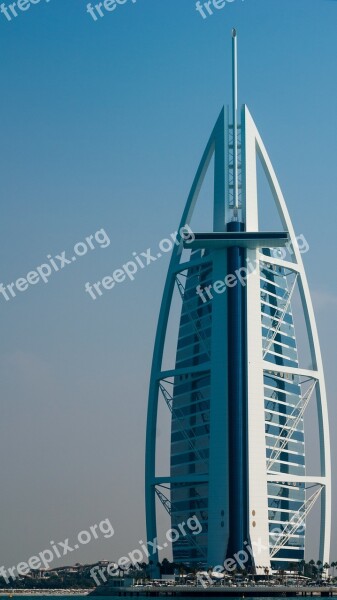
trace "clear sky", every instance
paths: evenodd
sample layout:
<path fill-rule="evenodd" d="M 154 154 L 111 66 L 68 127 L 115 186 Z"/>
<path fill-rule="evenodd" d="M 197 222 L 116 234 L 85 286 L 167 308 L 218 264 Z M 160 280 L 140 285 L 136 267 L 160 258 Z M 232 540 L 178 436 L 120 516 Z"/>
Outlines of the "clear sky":
<path fill-rule="evenodd" d="M 134 282 L 124 282 L 94 301 L 84 290 L 85 282 L 97 282 L 132 258 L 132 253 L 146 251 L 175 230 L 199 159 L 222 104 L 230 101 L 230 30 L 234 24 L 239 31 L 240 101 L 248 104 L 275 165 L 297 233 L 303 233 L 311 246 L 304 258 L 315 305 L 328 384 L 333 451 L 336 456 L 336 416 L 335 354 L 337 294 L 336 272 L 337 106 L 337 1 L 331 0 L 235 0 L 205 19 L 195 10 L 195 0 L 130 0 L 96 21 L 86 11 L 85 0 L 41 0 L 10 20 L 0 12 L 0 46 L 1 66 L 0 191 L 1 205 L 0 234 L 1 280 L 6 286 L 63 251 L 72 258 L 74 245 L 103 228 L 111 240 L 108 248 L 98 247 L 51 276 L 48 284 L 35 284 L 8 301 L 0 294 L 1 335 L 0 356 L 1 405 L 0 434 L 1 469 L 0 520 L 0 565 L 11 566 L 46 548 L 50 540 L 61 541 L 108 517 L 114 525 L 115 537 L 94 541 L 68 556 L 64 562 L 82 562 L 105 558 L 114 559 L 134 549 L 145 535 L 143 484 L 145 427 L 149 373 L 157 316 L 168 264 L 167 255 L 140 272 Z M 334 538 L 332 560 L 337 558 L 337 544 Z"/>

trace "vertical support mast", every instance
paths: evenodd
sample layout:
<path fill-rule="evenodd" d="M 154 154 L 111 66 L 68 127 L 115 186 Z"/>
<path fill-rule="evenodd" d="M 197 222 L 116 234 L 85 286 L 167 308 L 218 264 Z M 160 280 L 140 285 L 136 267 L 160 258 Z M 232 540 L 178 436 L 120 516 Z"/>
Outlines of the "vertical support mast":
<path fill-rule="evenodd" d="M 235 28 L 232 31 L 232 103 L 233 125 L 233 186 L 234 206 L 234 217 L 236 218 L 238 214 L 239 205 L 238 182 L 238 83 L 237 60 L 237 33 Z"/>
<path fill-rule="evenodd" d="M 248 496 L 247 481 L 247 405 L 246 382 L 247 368 L 246 345 L 246 291 L 244 285 L 238 285 L 228 290 L 227 299 L 228 346 L 228 420 L 229 424 L 228 435 L 229 477 L 229 509 L 230 519 L 227 558 L 231 558 L 245 547 L 244 544 L 247 539 L 248 524 L 247 519 L 247 500 Z M 227 231 L 239 234 L 244 231 L 244 224 L 239 219 L 238 148 L 237 55 L 237 43 L 236 30 L 232 29 L 232 36 L 233 84 L 232 88 L 233 112 L 233 219 L 227 223 Z M 240 245 L 227 248 L 227 274 L 242 272 L 246 264 L 246 249 Z"/>

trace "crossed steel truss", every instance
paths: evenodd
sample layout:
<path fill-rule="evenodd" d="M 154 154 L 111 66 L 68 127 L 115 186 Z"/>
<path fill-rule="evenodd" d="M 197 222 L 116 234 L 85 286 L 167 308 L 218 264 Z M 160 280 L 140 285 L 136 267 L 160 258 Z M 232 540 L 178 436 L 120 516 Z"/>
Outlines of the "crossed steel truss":
<path fill-rule="evenodd" d="M 275 441 L 275 443 L 268 461 L 267 462 L 267 471 L 270 472 L 273 466 L 280 456 L 282 452 L 287 446 L 298 426 L 302 420 L 307 407 L 313 394 L 317 383 L 317 379 L 314 379 L 306 392 L 300 399 L 297 405 L 293 409 L 291 413 L 287 416 L 286 421 Z"/>
<path fill-rule="evenodd" d="M 161 490 L 156 487 L 156 494 L 168 514 L 171 516 L 174 509 L 174 506 L 171 501 Z M 191 545 L 193 545 L 205 559 L 208 558 L 202 546 L 199 545 L 197 540 L 189 530 L 185 528 L 184 531 L 187 538 L 186 542 L 189 541 Z M 183 546 L 182 541 L 184 540 L 180 540 L 180 546 Z M 166 489 L 168 488 L 163 488 Z"/>
<path fill-rule="evenodd" d="M 268 334 L 265 340 L 265 346 L 263 350 L 263 359 L 265 358 L 269 351 L 284 321 L 284 318 L 290 306 L 292 297 L 296 287 L 298 274 L 296 274 L 293 282 L 291 288 L 286 290 L 284 297 L 282 299 L 282 305 L 278 308 L 273 316 L 273 326 L 269 328 Z"/>
<path fill-rule="evenodd" d="M 270 551 L 270 557 L 271 559 L 275 557 L 281 548 L 285 546 L 291 537 L 295 534 L 297 530 L 305 524 L 308 515 L 316 502 L 320 496 L 323 489 L 321 484 L 318 489 L 314 493 L 311 497 L 307 498 L 298 511 L 297 510 L 287 523 L 283 530 L 279 535 L 278 539 L 272 547 Z"/>

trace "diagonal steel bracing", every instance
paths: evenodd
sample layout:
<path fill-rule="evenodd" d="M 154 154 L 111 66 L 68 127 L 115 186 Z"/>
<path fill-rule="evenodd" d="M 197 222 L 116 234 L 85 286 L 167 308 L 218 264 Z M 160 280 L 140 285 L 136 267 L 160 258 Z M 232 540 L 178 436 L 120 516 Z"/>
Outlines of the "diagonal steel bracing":
<path fill-rule="evenodd" d="M 184 415 L 179 415 L 180 411 L 173 408 L 173 397 L 164 386 L 160 382 L 159 387 L 166 403 L 172 415 L 177 422 L 181 432 L 184 438 L 188 443 L 190 448 L 196 455 L 200 461 L 208 467 L 207 461 L 196 446 L 192 438 L 188 434 L 184 425 L 183 420 Z"/>
<path fill-rule="evenodd" d="M 168 514 L 171 516 L 173 512 L 176 512 L 176 508 L 169 498 L 166 497 L 165 494 L 156 488 L 155 490 L 157 496 L 161 502 Z M 202 547 L 198 544 L 195 538 L 192 533 L 188 531 L 185 527 L 183 530 L 186 536 L 192 545 L 201 553 L 204 558 L 206 558 L 206 554 Z M 185 525 L 185 523 L 182 524 Z"/>
<path fill-rule="evenodd" d="M 266 345 L 263 349 L 263 360 L 268 353 L 282 325 L 285 316 L 287 312 L 290 305 L 291 299 L 296 286 L 298 274 L 296 274 L 295 278 L 290 290 L 288 290 L 283 298 L 284 304 L 282 308 L 280 307 L 275 313 L 274 318 L 273 316 L 274 321 L 277 321 L 277 324 L 275 328 L 270 327 L 267 337 L 265 341 Z"/>
<path fill-rule="evenodd" d="M 210 360 L 210 343 L 207 337 L 201 336 L 201 330 L 197 327 L 196 320 L 194 319 L 191 311 L 188 309 L 187 315 L 192 325 L 199 340 L 203 345 L 207 355 Z M 184 299 L 185 289 L 178 276 L 175 278 L 179 293 L 183 302 Z M 196 313 L 196 308 L 192 311 Z M 185 305 L 186 308 L 186 302 Z"/>
<path fill-rule="evenodd" d="M 314 380 L 304 395 L 288 417 L 285 424 L 275 442 L 274 447 L 267 463 L 267 471 L 270 471 L 273 465 L 278 459 L 288 443 L 301 420 L 309 403 L 316 386 L 317 380 Z M 298 410 L 298 413 L 295 417 L 295 415 Z"/>
<path fill-rule="evenodd" d="M 278 553 L 281 548 L 285 546 L 290 538 L 303 523 L 305 523 L 306 518 L 309 513 L 318 499 L 324 486 L 320 486 L 318 490 L 309 498 L 305 501 L 298 511 L 295 513 L 282 532 L 279 538 L 275 544 L 271 549 L 270 554 L 271 559 Z"/>

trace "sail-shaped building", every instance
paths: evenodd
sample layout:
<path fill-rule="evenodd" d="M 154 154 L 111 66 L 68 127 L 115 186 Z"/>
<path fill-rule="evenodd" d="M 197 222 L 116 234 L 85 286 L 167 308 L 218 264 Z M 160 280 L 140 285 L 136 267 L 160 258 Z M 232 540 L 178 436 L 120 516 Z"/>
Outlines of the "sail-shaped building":
<path fill-rule="evenodd" d="M 195 515 L 203 526 L 200 535 L 182 536 L 173 543 L 173 561 L 197 567 L 218 565 L 249 546 L 251 568 L 286 569 L 304 559 L 307 517 L 317 501 L 320 506 L 320 561 L 329 561 L 331 517 L 331 486 L 329 430 L 324 373 L 314 314 L 300 249 L 280 186 L 265 147 L 247 106 L 237 111 L 237 36 L 233 29 L 233 107 L 222 109 L 205 149 L 181 218 L 180 228 L 190 224 L 201 187 L 213 159 L 214 168 L 213 231 L 194 233 L 193 240 L 181 241 L 173 251 L 162 300 L 155 343 L 149 395 L 146 452 L 146 512 L 148 540 L 156 539 L 160 510 L 167 509 L 173 528 Z M 279 231 L 262 231 L 259 226 L 259 197 L 257 183 L 257 162 L 262 165 L 281 223 Z M 158 402 L 167 404 L 171 432 L 170 473 L 156 473 Z M 304 418 L 309 402 L 316 402 L 320 461 L 318 472 L 309 473 L 306 464 L 305 443 Z M 171 334 L 168 324 L 173 295 L 176 289 L 182 300 L 175 363 L 163 370 L 165 339 Z M 310 367 L 300 364 L 292 305 L 295 291 L 299 297 L 310 349 Z"/>

